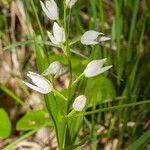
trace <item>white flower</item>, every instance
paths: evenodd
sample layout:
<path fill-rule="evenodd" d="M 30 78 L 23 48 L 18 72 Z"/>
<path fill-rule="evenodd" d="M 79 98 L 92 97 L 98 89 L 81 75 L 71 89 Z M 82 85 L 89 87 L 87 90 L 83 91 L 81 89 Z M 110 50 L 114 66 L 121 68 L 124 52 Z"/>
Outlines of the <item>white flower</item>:
<path fill-rule="evenodd" d="M 86 32 L 85 32 L 81 38 L 81 43 L 85 45 L 94 45 L 99 43 L 97 39 L 99 37 L 97 36 L 103 35 L 103 33 L 94 31 L 95 30 L 90 30 Z"/>
<path fill-rule="evenodd" d="M 66 5 L 67 3 L 68 8 L 72 8 L 73 6 L 77 1 L 78 0 L 66 0 Z"/>
<path fill-rule="evenodd" d="M 81 43 L 85 45 L 94 45 L 99 43 L 100 42 L 104 42 L 110 40 L 110 38 L 105 36 L 104 35 L 103 33 L 94 31 L 95 30 L 90 30 L 86 32 L 85 32 L 81 38 Z"/>
<path fill-rule="evenodd" d="M 55 61 L 53 62 L 49 65 L 49 67 L 41 74 L 44 76 L 45 76 L 53 74 L 57 77 L 58 76 L 62 74 L 66 71 L 65 67 L 63 67 L 63 66 L 59 61 Z"/>
<path fill-rule="evenodd" d="M 55 35 L 53 35 L 49 32 L 47 32 L 50 39 L 53 44 L 59 45 L 60 43 L 64 43 L 66 41 L 65 37 L 65 33 L 63 28 L 59 26 L 56 22 L 54 22 L 53 29 L 53 34 Z"/>
<path fill-rule="evenodd" d="M 105 59 L 98 60 L 94 60 L 89 63 L 84 71 L 84 75 L 89 78 L 89 77 L 93 77 L 98 75 L 106 71 L 112 67 L 112 65 L 104 67 L 103 66 L 106 61 L 106 57 Z"/>
<path fill-rule="evenodd" d="M 49 19 L 53 20 L 57 20 L 59 18 L 57 5 L 55 1 L 53 0 L 47 0 L 45 3 L 45 4 L 41 1 L 40 0 L 41 6 L 42 8 L 45 13 L 49 18 Z"/>
<path fill-rule="evenodd" d="M 26 75 L 32 80 L 32 81 L 34 84 L 34 85 L 24 81 L 22 82 L 30 88 L 39 92 L 43 94 L 46 94 L 52 91 L 52 87 L 53 89 L 52 85 L 47 79 L 40 75 L 36 73 L 30 72 Z"/>
<path fill-rule="evenodd" d="M 78 96 L 75 100 L 73 104 L 73 107 L 75 111 L 82 111 L 85 106 L 86 102 L 86 97 L 83 95 L 79 95 L 81 96 Z"/>

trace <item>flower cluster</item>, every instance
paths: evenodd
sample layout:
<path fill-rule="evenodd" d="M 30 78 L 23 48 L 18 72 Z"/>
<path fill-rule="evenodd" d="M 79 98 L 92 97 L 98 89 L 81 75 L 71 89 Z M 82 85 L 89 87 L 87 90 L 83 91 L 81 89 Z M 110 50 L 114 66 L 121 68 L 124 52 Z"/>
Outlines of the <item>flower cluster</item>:
<path fill-rule="evenodd" d="M 41 75 L 36 73 L 30 72 L 26 75 L 32 80 L 33 84 L 23 81 L 24 84 L 30 88 L 43 94 L 47 94 L 53 91 L 54 88 L 52 83 L 45 77 L 43 76 L 50 76 L 57 77 L 66 72 L 68 70 L 58 61 L 53 61 L 49 66 Z M 48 36 L 52 43 L 59 46 L 63 45 L 66 41 L 65 33 L 64 28 L 60 26 L 57 22 L 59 18 L 59 13 L 57 5 L 55 1 L 53 0 L 48 0 L 44 3 L 40 1 L 42 9 L 49 19 L 54 20 L 56 20 L 53 25 L 53 35 L 51 32 L 47 32 Z M 112 67 L 112 65 L 103 67 L 106 62 L 106 58 L 98 60 L 93 60 L 89 62 L 82 74 L 87 78 L 94 77 L 103 73 L 108 70 Z M 88 30 L 90 31 L 85 32 L 81 38 L 81 43 L 85 45 L 93 45 L 110 40 L 110 38 L 105 36 L 104 35 L 103 33 L 94 31 L 92 30 Z M 86 104 L 87 99 L 86 99 L 85 95 L 79 95 L 74 101 L 72 106 L 75 111 L 82 111 Z M 78 0 L 76 0 L 66 0 L 66 5 L 70 10 L 73 6 L 77 1 Z"/>

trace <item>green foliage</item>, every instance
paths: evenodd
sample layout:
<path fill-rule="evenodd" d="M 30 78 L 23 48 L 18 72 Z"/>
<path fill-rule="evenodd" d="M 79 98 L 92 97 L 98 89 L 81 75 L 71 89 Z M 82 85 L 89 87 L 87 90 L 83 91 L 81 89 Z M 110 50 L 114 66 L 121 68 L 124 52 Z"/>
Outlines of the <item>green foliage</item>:
<path fill-rule="evenodd" d="M 10 136 L 11 130 L 11 123 L 8 115 L 4 109 L 0 108 L 0 139 L 6 138 Z"/>
<path fill-rule="evenodd" d="M 51 125 L 52 127 L 52 121 L 51 123 L 48 115 L 47 112 L 43 111 L 45 110 L 40 110 L 38 111 L 34 111 L 36 112 L 30 111 L 29 111 L 19 120 L 18 121 L 16 127 L 17 130 L 22 130 L 26 131 L 27 130 L 31 130 L 39 128 L 41 128 L 47 124 L 47 125 Z"/>
<path fill-rule="evenodd" d="M 126 150 L 143 150 L 146 144 L 148 144 L 150 141 L 150 130 L 147 131 L 140 137 L 134 142 L 125 149 Z"/>
<path fill-rule="evenodd" d="M 100 76 L 88 79 L 87 84 L 85 91 L 85 95 L 87 96 L 88 100 L 91 100 L 93 99 L 97 105 L 98 104 L 103 103 L 105 100 L 112 99 L 116 97 L 116 92 L 114 87 L 111 81 L 112 80 L 110 80 L 104 76 L 100 75 Z M 89 101 L 89 104 L 93 104 L 91 103 L 93 102 Z"/>
<path fill-rule="evenodd" d="M 2 84 L 0 84 L 0 89 L 3 91 L 13 99 L 17 102 L 15 103 L 21 104 L 21 105 L 26 107 L 28 110 L 28 107 L 18 96 L 5 86 Z"/>

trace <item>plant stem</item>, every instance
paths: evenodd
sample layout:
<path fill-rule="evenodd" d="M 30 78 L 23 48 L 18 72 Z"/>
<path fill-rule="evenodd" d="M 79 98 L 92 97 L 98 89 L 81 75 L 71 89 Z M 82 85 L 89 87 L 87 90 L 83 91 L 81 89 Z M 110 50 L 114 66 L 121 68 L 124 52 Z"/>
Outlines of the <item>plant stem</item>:
<path fill-rule="evenodd" d="M 91 133 L 91 138 L 92 150 L 96 150 L 97 145 L 97 141 L 94 128 L 95 122 L 95 114 L 92 114 L 91 119 L 92 119 L 91 122 L 91 131 L 90 135 Z M 96 105 L 94 99 L 92 99 L 93 104 L 92 111 L 95 111 L 96 107 Z"/>
<path fill-rule="evenodd" d="M 74 88 L 75 86 L 81 79 L 84 75 L 84 73 L 80 74 L 76 80 L 72 83 L 71 88 Z"/>
<path fill-rule="evenodd" d="M 35 15 L 39 28 L 42 38 L 44 39 L 44 32 L 43 32 L 41 24 L 39 19 L 35 5 L 33 1 L 34 0 L 31 0 L 31 5 L 33 9 Z"/>
<path fill-rule="evenodd" d="M 67 98 L 62 95 L 62 94 L 57 91 L 58 90 L 53 89 L 52 91 L 59 97 L 66 101 L 67 101 Z"/>
<path fill-rule="evenodd" d="M 69 70 L 70 78 L 68 90 L 68 101 L 70 99 L 71 91 L 72 77 L 72 69 L 71 58 L 71 54 L 69 45 L 69 41 L 68 36 L 69 38 L 69 33 L 67 33 L 67 29 L 70 27 L 67 28 L 67 22 L 69 27 L 69 23 L 70 24 L 67 20 L 67 10 L 66 1 L 64 0 L 64 26 L 66 41 L 66 50 L 68 62 Z M 69 20 L 70 22 L 70 19 Z"/>
<path fill-rule="evenodd" d="M 77 112 L 73 109 L 67 116 L 71 116 Z"/>

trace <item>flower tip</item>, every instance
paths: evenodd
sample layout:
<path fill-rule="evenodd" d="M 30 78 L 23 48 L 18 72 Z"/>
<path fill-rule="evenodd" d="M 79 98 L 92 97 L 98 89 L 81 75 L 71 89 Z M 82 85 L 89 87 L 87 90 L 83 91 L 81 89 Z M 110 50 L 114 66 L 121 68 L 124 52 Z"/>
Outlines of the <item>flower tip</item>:
<path fill-rule="evenodd" d="M 51 35 L 51 32 L 47 31 L 47 34 L 50 35 Z"/>
<path fill-rule="evenodd" d="M 99 40 L 99 42 L 111 41 L 110 40 L 112 39 L 110 37 L 102 36 L 101 36 Z"/>
<path fill-rule="evenodd" d="M 27 76 L 30 77 L 34 75 L 36 75 L 38 74 L 31 71 L 28 71 Z"/>
<path fill-rule="evenodd" d="M 113 67 L 113 65 L 111 65 L 106 67 L 110 68 L 109 69 Z"/>
<path fill-rule="evenodd" d="M 77 1 L 78 0 L 66 0 L 66 4 L 69 9 L 71 9 L 73 6 L 73 4 L 74 6 Z"/>
<path fill-rule="evenodd" d="M 25 81 L 22 81 L 26 86 L 27 82 Z"/>

